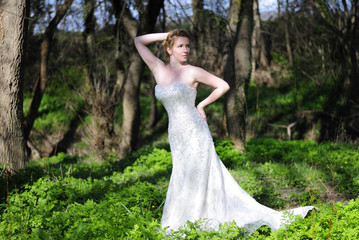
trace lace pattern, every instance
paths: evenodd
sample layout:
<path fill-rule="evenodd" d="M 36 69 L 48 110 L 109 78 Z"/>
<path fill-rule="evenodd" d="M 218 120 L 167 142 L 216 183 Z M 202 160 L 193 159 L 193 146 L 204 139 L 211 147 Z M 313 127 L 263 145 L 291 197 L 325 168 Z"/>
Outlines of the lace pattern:
<path fill-rule="evenodd" d="M 273 229 L 277 229 L 281 227 L 283 213 L 269 208 L 260 204 L 239 186 L 218 157 L 215 148 L 207 123 L 202 117 L 195 106 L 196 90 L 182 82 L 175 82 L 168 86 L 156 85 L 155 90 L 155 97 L 164 105 L 169 117 L 168 134 L 172 157 L 173 167 L 164 207 L 163 216 L 161 222 L 162 227 L 169 226 L 169 229 L 177 229 L 188 221 L 195 221 L 201 219 L 207 219 L 205 229 L 218 229 L 220 223 L 230 222 L 234 220 L 239 227 L 245 227 L 250 234 L 263 225 L 267 225 Z M 291 211 L 303 217 L 314 207 L 300 207 Z"/>

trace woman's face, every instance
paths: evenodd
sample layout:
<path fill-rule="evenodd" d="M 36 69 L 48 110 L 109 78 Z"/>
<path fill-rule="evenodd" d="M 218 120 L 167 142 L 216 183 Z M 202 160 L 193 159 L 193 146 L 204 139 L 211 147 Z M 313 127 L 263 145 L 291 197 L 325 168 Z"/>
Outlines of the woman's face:
<path fill-rule="evenodd" d="M 176 38 L 173 47 L 170 49 L 168 49 L 169 55 L 170 53 L 171 58 L 175 58 L 178 61 L 182 63 L 187 61 L 188 58 L 190 53 L 190 49 L 189 40 L 187 37 L 180 36 Z"/>

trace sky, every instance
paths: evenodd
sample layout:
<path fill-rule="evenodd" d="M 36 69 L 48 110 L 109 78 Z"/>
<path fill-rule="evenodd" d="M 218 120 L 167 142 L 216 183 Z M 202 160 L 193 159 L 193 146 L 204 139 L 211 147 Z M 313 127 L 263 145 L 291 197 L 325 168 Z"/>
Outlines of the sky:
<path fill-rule="evenodd" d="M 181 2 L 182 8 L 188 9 L 184 12 L 180 13 L 180 15 L 186 15 L 188 18 L 192 14 L 191 7 L 191 0 L 165 0 L 165 4 L 167 4 L 167 15 L 172 11 L 177 12 L 179 8 L 177 4 Z M 259 0 L 259 9 L 260 13 L 271 12 L 276 11 L 277 5 L 277 0 Z M 73 17 L 69 17 L 65 20 L 66 22 L 66 26 L 64 26 L 67 30 L 83 28 L 82 17 L 77 15 L 76 15 Z M 204 0 L 207 6 L 211 6 L 214 8 L 218 7 L 218 0 Z M 99 4 L 98 14 L 101 16 L 106 15 L 104 8 L 103 2 L 107 1 L 99 1 L 103 4 Z M 223 10 L 229 7 L 229 0 L 223 0 L 219 7 Z M 72 9 L 81 8 L 81 4 L 82 0 L 75 0 L 73 4 Z M 46 19 L 45 22 L 37 27 L 36 31 L 42 32 L 46 26 L 48 21 Z M 47 2 L 54 5 L 55 0 L 48 0 Z M 54 16 L 54 11 L 53 10 L 52 15 L 48 16 L 49 18 Z M 98 17 L 98 21 L 101 21 L 101 17 Z M 59 26 L 60 28 L 61 22 Z"/>
<path fill-rule="evenodd" d="M 260 12 L 276 11 L 277 5 L 277 0 L 259 0 L 259 8 Z"/>

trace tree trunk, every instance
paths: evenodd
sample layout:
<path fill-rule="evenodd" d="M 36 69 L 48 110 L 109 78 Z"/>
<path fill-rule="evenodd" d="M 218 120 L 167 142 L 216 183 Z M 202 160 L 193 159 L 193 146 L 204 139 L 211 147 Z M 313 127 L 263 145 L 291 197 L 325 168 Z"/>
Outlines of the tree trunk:
<path fill-rule="evenodd" d="M 83 34 L 85 45 L 84 43 L 85 53 L 86 72 L 86 76 L 87 82 L 89 82 L 92 88 L 97 85 L 96 84 L 96 80 L 98 81 L 99 79 L 95 79 L 94 73 L 95 75 L 96 73 L 95 54 L 95 32 L 94 34 L 96 22 L 94 14 L 95 10 L 96 1 L 94 0 L 85 0 L 84 2 L 85 6 L 84 11 L 84 16 L 85 28 Z"/>
<path fill-rule="evenodd" d="M 251 68 L 252 68 L 251 75 L 252 79 L 256 78 L 255 77 L 255 72 L 257 64 L 257 57 L 259 54 L 259 46 L 258 48 L 260 37 L 260 22 L 258 6 L 258 0 L 253 0 L 253 14 L 254 12 L 253 19 L 254 24 L 253 29 L 252 36 L 251 53 L 252 51 Z"/>
<path fill-rule="evenodd" d="M 257 68 L 264 69 L 268 70 L 270 63 L 270 61 L 268 52 L 268 48 L 265 40 L 262 34 L 261 25 L 261 21 L 260 17 L 259 10 L 258 0 L 254 0 L 253 3 L 253 11 L 254 15 L 253 18 L 254 24 L 252 36 L 252 69 L 251 76 L 253 80 L 255 77 L 255 72 Z M 270 71 L 268 71 L 268 72 L 270 76 Z"/>
<path fill-rule="evenodd" d="M 200 57 L 203 53 L 203 49 L 202 51 L 203 45 L 203 31 L 201 22 L 201 11 L 203 10 L 204 4 L 203 0 L 192 0 L 191 4 L 192 8 L 192 15 L 191 36 L 191 43 L 193 44 L 193 48 L 191 50 L 192 59 L 196 60 L 194 61 L 198 61 L 197 59 L 202 58 Z M 201 65 L 197 62 L 193 63 L 196 65 Z M 207 23 L 206 25 L 207 29 L 208 27 Z"/>
<path fill-rule="evenodd" d="M 290 66 L 293 66 L 293 55 L 290 41 L 289 26 L 290 17 L 289 14 L 289 2 L 290 1 L 286 0 L 286 11 L 285 32 L 286 45 L 287 51 L 288 59 Z"/>
<path fill-rule="evenodd" d="M 234 48 L 236 31 L 237 27 L 237 23 L 239 22 L 240 2 L 235 0 L 231 0 L 229 12 L 228 17 L 228 22 L 226 36 L 226 48 L 225 46 L 226 51 L 223 58 L 224 63 L 225 63 L 223 75 L 225 81 L 227 81 L 231 88 L 225 96 L 225 105 L 224 103 L 225 114 L 224 119 L 226 124 L 222 124 L 225 128 L 226 135 L 230 136 L 229 129 L 227 125 L 228 120 L 227 117 L 231 117 L 230 115 L 234 112 L 230 110 L 226 107 L 235 105 L 235 90 L 231 87 L 235 86 L 235 81 L 234 58 Z"/>
<path fill-rule="evenodd" d="M 155 95 L 155 87 L 156 83 L 154 79 L 152 79 L 151 82 L 151 87 L 152 91 L 151 98 L 151 108 L 149 120 L 148 127 L 149 130 L 152 131 L 154 126 L 155 126 L 158 121 L 158 114 L 157 101 Z"/>
<path fill-rule="evenodd" d="M 29 111 L 26 117 L 24 125 L 25 125 L 25 140 L 29 139 L 30 133 L 33 127 L 34 122 L 37 116 L 39 107 L 48 81 L 48 65 L 49 55 L 51 50 L 53 37 L 59 23 L 63 18 L 67 12 L 71 5 L 74 0 L 65 0 L 62 5 L 57 8 L 56 14 L 49 24 L 45 31 L 43 39 L 41 45 L 41 52 L 40 75 L 40 79 L 36 83 L 34 96 L 31 103 Z"/>
<path fill-rule="evenodd" d="M 23 120 L 23 72 L 24 46 L 27 28 L 27 23 L 26 16 L 28 16 L 29 1 L 23 0 L 15 1 L 11 0 L 0 1 L 0 92 L 0 161 L 1 165 L 13 174 L 18 170 L 26 167 L 27 154 L 25 144 Z"/>
<path fill-rule="evenodd" d="M 123 118 L 120 148 L 120 156 L 123 156 L 137 147 L 137 141 L 140 122 L 139 99 L 139 93 L 142 74 L 145 65 L 136 50 L 132 40 L 131 49 L 130 64 L 125 82 L 123 100 Z M 131 39 L 134 39 L 138 35 L 144 34 L 153 31 L 155 24 L 161 8 L 163 7 L 164 0 L 150 0 L 147 5 L 144 11 L 139 8 L 140 16 L 140 23 L 138 24 L 136 20 L 132 17 L 130 12 L 126 7 L 122 20 L 125 28 Z"/>
<path fill-rule="evenodd" d="M 192 19 L 194 27 L 199 21 L 199 15 L 201 10 L 203 10 L 204 4 L 203 0 L 192 0 L 191 4 L 192 6 L 192 10 L 193 14 Z"/>
<path fill-rule="evenodd" d="M 350 26 L 350 30 L 348 34 L 348 39 L 350 39 L 349 45 L 349 49 L 351 66 L 350 79 L 351 85 L 350 89 L 351 89 L 349 96 L 349 100 L 354 102 L 359 105 L 359 75 L 358 77 L 359 69 L 358 59 L 359 52 L 357 47 L 358 45 L 358 40 L 357 35 L 359 16 L 358 18 L 359 5 L 357 0 L 356 1 L 352 1 L 352 4 L 353 12 L 351 21 L 348 21 Z"/>
<path fill-rule="evenodd" d="M 122 19 L 125 9 L 125 4 L 122 4 L 122 1 L 112 0 L 112 4 L 115 12 L 116 22 L 115 36 L 116 42 L 116 53 L 115 57 L 116 65 L 116 90 L 115 88 L 114 94 L 119 94 L 122 90 L 124 85 L 125 79 L 125 75 L 127 59 L 126 53 L 127 43 L 126 39 L 124 37 L 125 33 L 123 27 Z"/>
<path fill-rule="evenodd" d="M 130 61 L 131 63 L 124 88 L 123 105 L 123 120 L 121 138 L 120 148 L 120 152 L 122 156 L 126 154 L 137 147 L 137 143 L 139 128 L 140 121 L 139 100 L 139 92 L 141 76 L 144 68 L 144 64 L 140 56 L 136 54 L 132 54 Z"/>
<path fill-rule="evenodd" d="M 112 119 L 106 119 L 106 115 L 104 110 L 108 108 L 103 101 L 109 97 L 103 96 L 106 92 L 104 88 L 103 80 L 98 71 L 95 60 L 97 56 L 95 52 L 95 33 L 96 19 L 94 14 L 96 7 L 96 0 L 84 0 L 85 7 L 84 10 L 84 30 L 83 34 L 84 40 L 85 57 L 86 69 L 85 67 L 86 75 L 86 80 L 89 86 L 89 90 L 88 94 L 92 96 L 89 100 L 90 110 L 92 117 L 92 121 L 88 129 L 88 133 L 90 136 L 90 145 L 102 161 L 106 154 L 106 146 L 107 132 L 106 125 Z"/>
<path fill-rule="evenodd" d="M 253 18 L 253 0 L 247 0 L 241 2 L 239 14 L 239 20 L 236 30 L 233 53 L 234 59 L 233 69 L 234 76 L 228 78 L 231 89 L 227 95 L 226 102 L 226 110 L 227 128 L 229 136 L 234 142 L 237 147 L 241 149 L 243 148 L 246 140 L 246 98 L 251 71 L 251 41 Z"/>
<path fill-rule="evenodd" d="M 277 18 L 280 19 L 281 15 L 281 0 L 277 0 Z"/>

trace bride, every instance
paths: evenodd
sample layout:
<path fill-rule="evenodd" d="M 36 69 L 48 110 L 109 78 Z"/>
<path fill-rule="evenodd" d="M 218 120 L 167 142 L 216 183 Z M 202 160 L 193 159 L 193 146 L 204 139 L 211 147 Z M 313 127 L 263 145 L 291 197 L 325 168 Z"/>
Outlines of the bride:
<path fill-rule="evenodd" d="M 193 222 L 200 219 L 205 219 L 205 229 L 217 229 L 222 223 L 235 221 L 239 227 L 245 227 L 250 234 L 263 225 L 266 225 L 273 229 L 279 229 L 284 222 L 283 212 L 276 211 L 260 204 L 240 187 L 223 164 L 217 155 L 213 141 L 206 120 L 204 107 L 215 101 L 229 90 L 229 86 L 225 81 L 206 71 L 201 68 L 186 63 L 190 53 L 190 43 L 188 33 L 184 30 L 173 30 L 168 33 L 156 33 L 139 36 L 135 38 L 135 45 L 140 55 L 152 72 L 156 81 L 155 96 L 164 106 L 168 114 L 169 122 L 168 135 L 171 151 L 173 166 L 161 222 L 161 227 L 175 230 L 184 225 L 189 221 Z M 157 57 L 148 49 L 147 45 L 162 40 L 166 55 L 169 59 L 169 64 L 165 63 Z M 215 90 L 195 107 L 195 101 L 197 93 L 196 89 L 199 83 L 209 86 Z M 294 214 L 304 217 L 313 207 L 309 206 L 288 210 Z"/>

